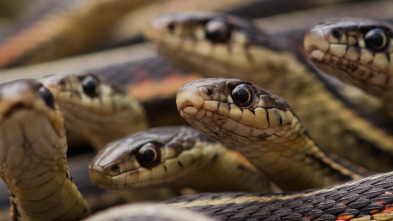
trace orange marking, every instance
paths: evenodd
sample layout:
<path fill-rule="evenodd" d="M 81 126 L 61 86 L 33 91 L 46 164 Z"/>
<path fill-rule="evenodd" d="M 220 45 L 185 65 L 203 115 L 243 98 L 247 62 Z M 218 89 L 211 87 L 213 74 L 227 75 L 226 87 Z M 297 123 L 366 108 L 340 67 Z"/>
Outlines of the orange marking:
<path fill-rule="evenodd" d="M 128 92 L 138 101 L 143 101 L 154 98 L 162 98 L 167 97 L 171 95 L 175 95 L 180 87 L 184 84 L 190 81 L 200 78 L 200 76 L 195 74 L 184 76 L 170 76 L 161 81 L 156 81 L 146 80 L 139 83 L 135 85 L 132 85 L 127 88 Z"/>
<path fill-rule="evenodd" d="M 393 205 L 389 206 L 390 205 L 385 205 L 385 210 L 389 211 L 393 211 Z"/>
<path fill-rule="evenodd" d="M 340 215 L 342 216 L 338 216 L 336 220 L 348 220 L 354 218 L 354 215 Z"/>

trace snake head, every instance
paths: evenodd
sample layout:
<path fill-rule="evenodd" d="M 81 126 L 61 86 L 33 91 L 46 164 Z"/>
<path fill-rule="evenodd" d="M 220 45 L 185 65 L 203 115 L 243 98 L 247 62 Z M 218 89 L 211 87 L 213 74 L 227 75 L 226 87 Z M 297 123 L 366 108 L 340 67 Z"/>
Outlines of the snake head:
<path fill-rule="evenodd" d="M 182 86 L 178 91 L 176 101 L 178 109 L 182 117 L 186 119 L 190 124 L 223 143 L 226 145 L 233 141 L 236 143 L 236 139 L 225 139 L 229 136 L 243 137 L 250 136 L 261 136 L 263 135 L 267 137 L 292 124 L 293 115 L 285 101 L 281 98 L 269 92 L 246 81 L 235 79 L 211 78 L 192 81 Z"/>
<path fill-rule="evenodd" d="M 283 46 L 282 39 L 269 37 L 251 22 L 240 18 L 224 14 L 203 12 L 192 12 L 190 13 L 174 13 L 161 15 L 153 18 L 145 30 L 145 37 L 152 42 L 158 51 L 173 62 L 189 71 L 194 71 L 202 74 L 206 77 L 236 77 L 239 72 L 244 73 L 247 79 L 253 78 L 260 79 L 270 79 L 274 73 L 286 73 L 285 69 L 287 65 L 289 53 L 283 51 Z"/>
<path fill-rule="evenodd" d="M 28 168 L 34 168 L 42 172 L 43 166 L 39 164 L 43 161 L 52 167 L 65 169 L 65 155 L 67 151 L 64 124 L 63 118 L 51 92 L 39 82 L 35 80 L 17 80 L 0 85 L 0 170 L 0 174 L 5 182 L 18 182 L 19 178 L 31 172 Z"/>
<path fill-rule="evenodd" d="M 203 156 L 202 145 L 197 145 L 201 142 L 215 142 L 198 131 L 188 127 L 159 127 L 136 133 L 125 138 L 108 144 L 92 161 L 89 167 L 89 175 L 93 184 L 105 189 L 121 189 L 123 188 L 136 189 L 161 186 L 172 186 L 182 185 L 180 180 L 188 180 L 184 176 L 195 173 L 191 172 Z"/>
<path fill-rule="evenodd" d="M 369 92 L 379 96 L 383 96 L 391 94 L 390 89 L 393 83 L 390 79 L 392 69 L 390 64 L 391 54 L 393 51 L 392 41 L 393 35 L 393 28 L 390 24 L 373 20 L 365 19 L 344 18 L 342 19 L 331 19 L 320 23 L 311 28 L 306 34 L 304 38 L 304 47 L 310 59 L 322 70 L 328 74 L 335 76 L 347 83 L 351 83 Z"/>
<path fill-rule="evenodd" d="M 52 92 L 57 100 L 67 122 L 67 128 L 92 144 L 96 149 L 100 149 L 109 142 L 125 136 L 129 134 L 146 128 L 147 124 L 143 110 L 140 104 L 123 89 L 108 79 L 105 79 L 99 75 L 90 72 L 86 73 L 65 73 L 47 76 L 41 80 Z"/>

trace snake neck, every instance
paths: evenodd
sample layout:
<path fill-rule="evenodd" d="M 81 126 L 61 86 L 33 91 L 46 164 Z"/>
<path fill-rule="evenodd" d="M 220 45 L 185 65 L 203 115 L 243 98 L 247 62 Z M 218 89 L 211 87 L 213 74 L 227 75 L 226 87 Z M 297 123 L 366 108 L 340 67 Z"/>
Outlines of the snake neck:
<path fill-rule="evenodd" d="M 203 143 L 203 148 L 201 148 L 203 160 L 200 160 L 199 166 L 194 166 L 194 171 L 185 174 L 186 178 L 180 179 L 187 182 L 182 185 L 189 186 L 197 190 L 208 191 L 236 191 L 259 192 L 271 192 L 271 185 L 269 180 L 265 177 L 251 164 L 241 155 L 237 152 L 228 150 L 219 143 L 215 142 L 213 143 Z"/>
<path fill-rule="evenodd" d="M 66 160 L 67 144 L 64 129 L 59 129 L 60 133 L 52 128 L 63 125 L 61 120 L 58 121 L 59 125 L 52 125 L 46 120 L 47 116 L 22 110 L 14 114 L 2 123 L 0 129 L 3 135 L 2 141 L 0 147 L 1 154 L 0 171 L 0 175 L 7 187 L 11 197 L 12 206 L 11 211 L 14 219 L 21 220 L 56 220 L 60 219 L 71 220 L 79 219 L 87 216 L 90 212 L 86 203 L 73 181 L 69 172 Z"/>
<path fill-rule="evenodd" d="M 327 81 L 322 79 L 311 68 L 306 66 L 292 55 L 273 58 L 278 60 L 272 64 L 273 66 L 283 64 L 282 72 L 278 72 L 267 81 L 257 77 L 263 75 L 256 72 L 251 80 L 255 83 L 262 86 L 266 89 L 284 98 L 298 116 L 304 126 L 309 129 L 310 136 L 323 148 L 356 164 L 373 171 L 388 171 L 393 169 L 393 162 L 391 159 L 393 148 L 393 140 L 391 135 L 385 128 L 377 126 L 369 119 L 369 116 L 364 116 L 352 107 L 348 105 L 346 101 L 337 96 L 337 92 Z M 365 161 L 363 157 L 371 153 L 376 156 Z"/>
<path fill-rule="evenodd" d="M 245 147 L 243 146 L 238 150 L 269 178 L 284 190 L 299 190 L 313 188 L 319 188 L 348 181 L 354 179 L 361 178 L 365 173 L 357 168 L 348 166 L 326 154 L 321 150 L 309 136 L 296 117 L 294 117 L 291 124 L 287 127 L 293 129 L 287 131 L 283 130 L 269 135 L 265 133 L 255 137 L 251 137 L 251 141 L 246 150 L 240 150 Z"/>

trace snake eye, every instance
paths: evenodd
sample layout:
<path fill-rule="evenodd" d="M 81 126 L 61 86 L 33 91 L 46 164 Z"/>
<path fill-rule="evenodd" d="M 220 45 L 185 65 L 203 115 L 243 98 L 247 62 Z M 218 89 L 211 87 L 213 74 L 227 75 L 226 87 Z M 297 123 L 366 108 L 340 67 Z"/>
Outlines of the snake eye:
<path fill-rule="evenodd" d="M 89 75 L 82 80 L 82 85 L 84 93 L 88 95 L 89 97 L 93 97 L 97 96 L 98 92 L 97 94 L 98 79 L 94 77 Z"/>
<path fill-rule="evenodd" d="M 332 32 L 332 36 L 338 40 L 340 40 L 342 37 L 342 31 L 339 29 L 334 29 Z"/>
<path fill-rule="evenodd" d="M 136 156 L 136 158 L 140 165 L 143 167 L 149 168 L 154 165 L 154 163 L 158 162 L 160 157 L 159 152 L 158 150 L 157 152 L 157 148 L 156 144 L 150 142 L 143 145 L 138 152 Z"/>
<path fill-rule="evenodd" d="M 39 86 L 38 92 L 45 102 L 49 107 L 54 108 L 54 98 L 51 92 L 46 88 L 42 86 L 40 88 Z"/>
<path fill-rule="evenodd" d="M 233 89 L 231 94 L 234 101 L 234 102 L 242 107 L 244 107 L 248 106 L 252 103 L 253 99 L 253 94 L 251 89 L 249 85 L 247 84 L 240 84 Z"/>
<path fill-rule="evenodd" d="M 366 47 L 367 47 L 374 50 L 384 50 L 387 45 L 387 38 L 385 33 L 384 30 L 383 30 L 379 28 L 374 28 L 376 29 L 372 29 L 366 33 L 364 38 Z"/>
<path fill-rule="evenodd" d="M 116 173 L 120 172 L 120 168 L 119 165 L 115 164 L 113 164 L 110 168 L 111 171 Z"/>
<path fill-rule="evenodd" d="M 220 43 L 227 42 L 229 39 L 231 34 L 229 28 L 225 22 L 218 20 L 214 20 L 207 22 L 205 26 L 205 37 L 214 43 L 217 43 L 222 42 Z"/>

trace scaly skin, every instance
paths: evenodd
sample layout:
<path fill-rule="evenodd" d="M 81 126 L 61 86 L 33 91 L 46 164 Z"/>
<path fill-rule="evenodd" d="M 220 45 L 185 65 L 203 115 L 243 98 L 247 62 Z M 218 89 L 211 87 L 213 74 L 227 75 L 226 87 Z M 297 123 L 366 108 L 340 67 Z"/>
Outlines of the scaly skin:
<path fill-rule="evenodd" d="M 308 135 L 299 120 L 294 114 L 283 99 L 270 93 L 263 89 L 254 85 L 249 82 L 236 79 L 212 78 L 193 80 L 182 86 L 177 93 L 176 104 L 181 115 L 193 126 L 232 149 L 238 151 L 270 179 L 284 190 L 298 190 L 323 187 L 362 177 L 367 174 L 346 162 L 341 163 L 339 159 L 334 158 L 323 152 Z"/>
<path fill-rule="evenodd" d="M 270 195 L 271 194 L 245 193 L 236 193 L 216 194 L 208 193 L 191 196 L 184 196 L 175 198 L 165 202 L 173 206 L 184 207 L 220 220 L 325 220 L 329 221 L 340 220 L 356 221 L 387 220 L 393 220 L 393 209 L 392 205 L 393 197 L 393 174 L 390 172 L 352 181 L 344 184 L 311 191 Z"/>
<path fill-rule="evenodd" d="M 350 107 L 333 92 L 330 86 L 317 75 L 314 70 L 306 65 L 285 45 L 292 40 L 285 36 L 267 36 L 249 22 L 238 18 L 220 14 L 181 14 L 177 13 L 160 16 L 152 20 L 145 33 L 146 37 L 154 43 L 158 51 L 176 63 L 207 77 L 234 77 L 250 81 L 284 98 L 294 110 L 311 135 L 322 148 L 337 154 L 357 164 L 375 171 L 384 171 L 393 169 L 393 136 L 385 128 L 379 127 Z M 367 161 L 363 159 L 367 156 Z"/>
<path fill-rule="evenodd" d="M 74 133 L 78 134 L 91 142 L 92 146 L 97 150 L 101 149 L 109 142 L 127 135 L 147 128 L 148 126 L 144 110 L 140 104 L 126 91 L 109 81 L 104 79 L 98 75 L 87 72 L 81 73 L 67 73 L 48 76 L 40 80 L 51 91 L 63 114 L 66 122 L 67 129 Z"/>
<path fill-rule="evenodd" d="M 90 213 L 86 203 L 71 178 L 66 161 L 67 145 L 63 118 L 50 92 L 37 81 L 29 80 L 22 80 L 0 85 L 0 129 L 1 133 L 0 144 L 0 176 L 6 184 L 11 196 L 11 211 L 12 219 L 19 220 L 73 220 L 85 217 Z"/>
<path fill-rule="evenodd" d="M 188 187 L 200 191 L 208 192 L 227 191 L 246 191 L 271 192 L 271 186 L 267 179 L 238 152 L 230 151 L 221 144 L 211 139 L 199 131 L 189 127 L 158 127 L 137 133 L 111 143 L 92 160 L 89 169 L 90 180 L 100 188 L 109 189 L 142 189 L 160 187 L 167 187 L 177 189 L 183 187 Z"/>
<path fill-rule="evenodd" d="M 391 79 L 393 74 L 393 70 L 391 58 L 393 51 L 392 41 L 393 35 L 393 26 L 387 23 L 366 19 L 347 19 L 326 20 L 311 28 L 306 34 L 304 38 L 304 45 L 306 51 L 313 62 L 326 73 L 335 76 L 348 83 L 353 84 L 374 95 L 382 99 L 387 103 L 391 103 L 393 99 L 393 82 Z"/>

